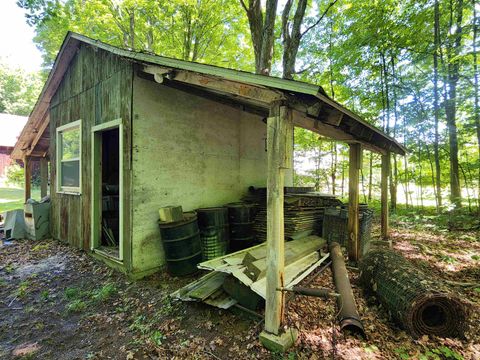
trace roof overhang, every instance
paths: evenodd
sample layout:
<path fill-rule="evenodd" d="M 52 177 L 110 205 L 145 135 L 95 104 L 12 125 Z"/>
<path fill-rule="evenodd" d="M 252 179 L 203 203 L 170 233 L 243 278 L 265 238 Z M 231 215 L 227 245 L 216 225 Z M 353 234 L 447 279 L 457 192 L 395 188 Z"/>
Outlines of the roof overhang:
<path fill-rule="evenodd" d="M 194 92 L 201 95 L 222 99 L 256 113 L 268 116 L 268 112 L 273 103 L 281 101 L 293 109 L 295 125 L 305 128 L 327 137 L 351 143 L 360 143 L 367 149 L 384 154 L 388 151 L 402 155 L 406 154 L 406 149 L 394 139 L 364 120 L 359 116 L 328 97 L 321 87 L 311 84 L 214 66 L 169 58 L 146 53 L 124 50 L 84 36 L 69 32 L 64 41 L 40 96 L 12 152 L 12 157 L 18 159 L 28 156 L 46 156 L 49 148 L 44 145 L 48 137 L 49 109 L 51 98 L 55 93 L 71 61 L 82 43 L 102 49 L 139 64 L 140 72 L 152 77 L 156 82 Z"/>

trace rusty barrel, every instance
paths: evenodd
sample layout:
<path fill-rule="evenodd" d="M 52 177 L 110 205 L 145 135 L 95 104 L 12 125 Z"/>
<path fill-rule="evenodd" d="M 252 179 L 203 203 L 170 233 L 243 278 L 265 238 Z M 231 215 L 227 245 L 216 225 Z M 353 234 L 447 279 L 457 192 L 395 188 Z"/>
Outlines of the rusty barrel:
<path fill-rule="evenodd" d="M 214 207 L 210 208 L 201 208 L 197 210 L 198 222 L 200 232 L 200 236 L 202 248 L 203 260 L 210 260 L 226 254 L 229 240 L 229 228 L 228 209 L 224 207 Z"/>
<path fill-rule="evenodd" d="M 159 224 L 167 265 L 167 269 L 170 274 L 176 276 L 182 276 L 197 272 L 197 265 L 202 259 L 200 235 L 196 213 L 184 213 L 184 219 L 181 221 L 170 223 L 159 222 Z"/>
<path fill-rule="evenodd" d="M 232 252 L 247 248 L 253 245 L 254 239 L 254 233 L 253 229 L 255 213 L 254 212 L 255 209 L 253 204 L 241 203 L 234 203 L 230 204 L 227 204 L 230 230 L 230 243 L 229 250 Z"/>

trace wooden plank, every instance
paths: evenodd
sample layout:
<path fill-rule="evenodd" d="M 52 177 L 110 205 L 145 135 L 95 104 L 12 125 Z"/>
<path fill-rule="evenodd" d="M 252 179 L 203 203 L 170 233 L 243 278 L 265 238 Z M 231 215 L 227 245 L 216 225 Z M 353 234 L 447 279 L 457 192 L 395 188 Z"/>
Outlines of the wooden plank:
<path fill-rule="evenodd" d="M 353 135 L 347 133 L 340 129 L 334 126 L 323 122 L 317 119 L 310 117 L 299 111 L 293 110 L 292 113 L 293 113 L 294 125 L 311 131 L 323 136 L 340 141 L 351 143 L 360 143 L 364 148 L 381 154 L 385 153 L 385 150 L 370 143 L 356 139 Z"/>
<path fill-rule="evenodd" d="M 42 137 L 44 136 L 46 131 L 48 132 L 49 119 L 48 112 L 46 112 L 43 118 L 40 122 L 39 127 L 40 128 L 34 130 L 37 131 L 36 135 L 32 141 L 26 153 L 28 155 L 32 155 L 32 152 L 36 151 L 37 152 L 45 152 L 46 150 L 46 146 L 45 148 L 41 148 L 41 147 L 37 145 Z"/>
<path fill-rule="evenodd" d="M 287 138 L 293 123 L 291 110 L 276 103 L 271 110 L 272 116 L 267 119 L 267 155 L 268 159 L 267 172 L 267 256 L 265 326 L 265 331 L 278 335 L 284 316 L 284 294 L 276 289 L 284 287 L 284 190 L 285 169 L 291 165 L 288 161 L 290 154 L 286 153 L 288 149 Z"/>
<path fill-rule="evenodd" d="M 200 269 L 209 270 L 218 270 L 218 268 L 223 266 L 228 263 L 230 265 L 241 265 L 246 253 L 254 251 L 261 248 L 265 249 L 266 244 L 260 244 L 253 247 L 247 249 L 243 249 L 231 254 L 223 255 L 225 256 L 220 257 L 200 263 L 196 266 Z"/>
<path fill-rule="evenodd" d="M 41 180 L 40 189 L 41 196 L 42 198 L 46 196 L 47 196 L 48 180 L 48 162 L 47 158 L 43 157 L 41 158 L 40 159 L 40 182 Z"/>
<path fill-rule="evenodd" d="M 358 240 L 359 232 L 359 171 L 361 167 L 362 150 L 360 144 L 350 144 L 349 153 L 349 196 L 348 219 L 348 255 L 350 260 L 355 262 L 359 260 L 360 253 L 359 238 Z"/>
<path fill-rule="evenodd" d="M 26 204 L 27 200 L 31 198 L 31 161 L 30 157 L 26 156 L 24 158 L 24 179 L 25 185 L 24 200 Z"/>
<path fill-rule="evenodd" d="M 318 250 L 326 244 L 325 240 L 317 236 L 310 236 L 294 241 L 287 242 L 285 245 L 285 266 L 290 264 L 310 253 Z M 244 262 L 246 266 L 245 272 L 251 279 L 256 280 L 266 275 L 266 269 L 267 267 L 266 258 L 261 258 L 252 262 Z"/>
<path fill-rule="evenodd" d="M 383 240 L 388 240 L 389 236 L 389 226 L 388 193 L 388 184 L 390 161 L 390 153 L 386 154 L 387 155 L 382 155 L 381 160 L 381 236 Z"/>
<path fill-rule="evenodd" d="M 203 301 L 215 292 L 222 287 L 225 278 L 228 274 L 220 273 L 215 273 L 215 276 L 210 277 L 209 279 L 200 286 L 190 291 L 188 294 L 189 297 Z"/>
<path fill-rule="evenodd" d="M 330 256 L 330 254 L 326 254 L 316 262 L 308 268 L 292 281 L 286 284 L 286 287 L 290 288 L 298 284 L 302 281 L 319 266 L 327 260 Z"/>
<path fill-rule="evenodd" d="M 284 269 L 284 281 L 285 285 L 291 284 L 297 277 L 319 260 L 320 256 L 318 252 L 315 251 L 296 261 L 288 265 Z M 267 299 L 268 297 L 268 281 L 266 277 L 264 277 L 259 280 L 253 283 L 250 287 L 254 292 L 263 297 Z M 281 293 L 281 290 L 276 292 Z"/>
<path fill-rule="evenodd" d="M 209 89 L 223 93 L 232 94 L 236 96 L 252 99 L 268 104 L 273 103 L 271 102 L 286 99 L 282 92 L 266 88 L 256 85 L 252 85 L 245 83 L 228 80 L 220 77 L 209 75 L 204 75 L 188 71 L 169 69 L 165 67 L 150 65 L 152 66 L 145 66 L 143 70 L 147 73 L 153 74 L 157 82 L 162 82 L 163 76 L 167 76 L 167 78 L 176 81 Z M 166 75 L 166 73 L 172 73 Z"/>

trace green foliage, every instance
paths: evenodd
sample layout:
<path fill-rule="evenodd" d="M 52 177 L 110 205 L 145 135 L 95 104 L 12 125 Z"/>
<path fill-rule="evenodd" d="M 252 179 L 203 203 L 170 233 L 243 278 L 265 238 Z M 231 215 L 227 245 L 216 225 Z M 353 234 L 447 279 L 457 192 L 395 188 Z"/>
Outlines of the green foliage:
<path fill-rule="evenodd" d="M 47 301 L 49 298 L 50 294 L 48 290 L 42 290 L 42 292 L 40 294 L 40 299 L 43 301 Z"/>
<path fill-rule="evenodd" d="M 114 284 L 107 284 L 102 287 L 98 289 L 92 291 L 91 296 L 92 300 L 100 302 L 103 302 L 107 300 L 112 296 L 117 293 L 117 290 Z"/>
<path fill-rule="evenodd" d="M 407 349 L 404 347 L 401 347 L 394 349 L 394 353 L 396 354 L 399 359 L 406 360 L 410 359 L 410 356 Z"/>
<path fill-rule="evenodd" d="M 83 295 L 81 290 L 77 288 L 70 287 L 66 289 L 65 288 L 64 295 L 67 300 L 74 300 L 79 298 Z"/>
<path fill-rule="evenodd" d="M 66 305 L 67 312 L 80 312 L 84 311 L 87 307 L 87 305 L 83 300 L 77 299 L 69 303 Z"/>
<path fill-rule="evenodd" d="M 248 42 L 248 23 L 239 2 L 226 0 L 179 1 L 163 2 L 144 0 L 105 1 L 101 0 L 67 0 L 62 2 L 46 0 L 19 0 L 18 4 L 27 11 L 27 22 L 35 27 L 36 33 L 35 41 L 43 51 L 45 65 L 51 65 L 68 30 L 75 31 L 120 47 L 157 53 L 161 55 L 194 61 L 247 69 L 252 69 L 253 55 Z"/>
<path fill-rule="evenodd" d="M 463 190 L 464 204 L 472 213 L 480 204 L 480 164 L 477 131 L 480 135 L 478 88 L 474 83 L 479 58 L 473 51 L 474 10 L 472 1 L 464 1 L 462 10 L 457 8 L 459 2 L 438 0 L 440 49 L 434 47 L 434 1 L 399 0 L 371 1 L 354 1 L 338 0 L 319 25 L 314 26 L 331 0 L 308 2 L 302 28 L 313 27 L 302 37 L 297 57 L 297 79 L 321 85 L 329 95 L 361 115 L 365 120 L 392 135 L 409 150 L 407 157 L 392 159 L 391 193 L 399 196 L 399 203 L 424 206 L 435 205 L 437 199 L 435 157 L 438 161 L 441 197 L 445 198 L 451 179 L 450 141 L 446 114 L 452 104 L 456 105 L 455 121 L 459 148 L 459 173 L 453 179 L 459 178 Z M 68 30 L 75 31 L 120 47 L 188 60 L 252 71 L 255 67 L 247 17 L 240 1 L 218 0 L 176 0 L 165 2 L 142 0 L 105 1 L 101 0 L 17 0 L 18 5 L 25 9 L 27 21 L 36 30 L 35 42 L 43 52 L 45 65 L 51 66 Z M 305 186 L 314 186 L 317 190 L 344 195 L 348 184 L 348 147 L 331 142 L 305 131 L 296 131 L 296 165 L 295 184 Z M 380 156 L 364 157 L 361 184 L 361 201 L 369 201 L 379 195 Z M 277 11 L 272 73 L 281 74 L 281 55 L 286 40 L 281 38 L 280 4 Z M 435 103 L 433 87 L 434 52 L 441 56 L 438 71 L 440 94 Z M 460 49 L 455 46 L 454 21 L 457 11 L 462 15 Z M 449 81 L 459 78 L 455 99 L 449 99 Z M 438 211 L 451 209 L 450 202 L 444 200 Z M 435 130 L 435 114 L 439 120 L 437 136 Z M 456 68 L 459 76 L 451 76 Z"/>
<path fill-rule="evenodd" d="M 14 185 L 18 186 L 23 187 L 24 181 L 24 169 L 19 164 L 15 163 L 11 165 L 6 169 L 7 181 L 10 185 Z"/>
<path fill-rule="evenodd" d="M 16 68 L 12 68 L 3 63 L 0 58 L 0 113 L 5 113 L 25 116 L 29 115 L 36 101 L 41 89 L 43 79 L 41 75 L 36 73 L 26 73 L 20 69 Z"/>
<path fill-rule="evenodd" d="M 150 338 L 155 345 L 157 346 L 161 346 L 162 345 L 162 341 L 166 338 L 165 337 L 160 331 L 156 330 L 151 334 Z"/>
<path fill-rule="evenodd" d="M 20 283 L 16 292 L 16 296 L 20 298 L 24 298 L 26 296 L 31 285 L 30 281 L 29 280 L 25 280 L 21 282 Z"/>
<path fill-rule="evenodd" d="M 459 353 L 452 349 L 446 346 L 442 346 L 432 349 L 426 349 L 425 352 L 414 356 L 411 356 L 407 348 L 405 347 L 401 347 L 394 349 L 394 351 L 398 358 L 404 360 L 412 359 L 425 360 L 444 360 L 442 359 L 451 360 L 463 360 L 464 358 Z"/>

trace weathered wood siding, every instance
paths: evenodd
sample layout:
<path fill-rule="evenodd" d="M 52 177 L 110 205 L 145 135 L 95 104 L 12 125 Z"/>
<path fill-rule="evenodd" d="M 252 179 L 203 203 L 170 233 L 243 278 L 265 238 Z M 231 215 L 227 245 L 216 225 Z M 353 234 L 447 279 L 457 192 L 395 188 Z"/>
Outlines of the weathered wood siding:
<path fill-rule="evenodd" d="M 228 106 L 161 85 L 135 76 L 133 95 L 133 223 L 132 243 L 133 271 L 145 271 L 162 265 L 165 261 L 157 222 L 159 207 L 171 205 L 181 205 L 186 212 L 200 207 L 217 206 L 239 200 L 246 191 L 249 185 L 266 186 L 266 153 L 265 148 L 266 126 L 261 118 Z"/>
<path fill-rule="evenodd" d="M 110 53 L 82 44 L 78 52 L 72 61 L 56 93 L 52 99 L 50 107 L 50 126 L 51 194 L 52 203 L 51 218 L 51 232 L 53 237 L 69 243 L 79 248 L 90 249 L 91 227 L 91 178 L 96 175 L 91 174 L 91 127 L 119 118 L 123 118 L 124 134 L 124 164 L 126 168 L 124 172 L 125 195 L 124 202 L 125 209 L 124 214 L 125 234 L 124 239 L 124 258 L 127 271 L 130 265 L 130 233 L 130 196 L 131 178 L 130 174 L 131 158 L 131 108 L 133 69 L 132 63 Z M 82 184 L 81 195 L 70 195 L 56 192 L 56 127 L 82 119 L 82 146 L 81 155 L 82 159 L 81 168 Z"/>

